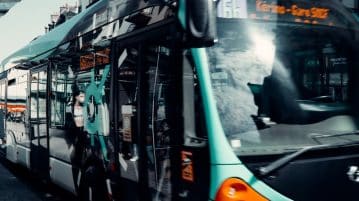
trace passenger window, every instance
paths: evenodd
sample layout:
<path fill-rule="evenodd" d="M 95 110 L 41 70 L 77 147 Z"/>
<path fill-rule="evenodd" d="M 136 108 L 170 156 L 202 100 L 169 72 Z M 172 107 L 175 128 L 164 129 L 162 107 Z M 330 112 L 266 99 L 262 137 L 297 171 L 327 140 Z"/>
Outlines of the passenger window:
<path fill-rule="evenodd" d="M 109 69 L 110 69 L 109 65 L 105 66 L 97 66 L 92 68 L 92 70 L 81 71 L 69 64 L 55 64 L 52 73 L 51 111 L 51 127 L 68 128 L 78 128 L 81 130 L 85 129 L 88 133 L 99 133 L 103 135 L 109 135 L 109 116 L 108 107 L 110 90 L 109 87 L 110 80 Z M 93 126 L 91 119 L 95 118 L 98 118 L 99 125 Z M 86 96 L 86 91 L 90 94 Z"/>
<path fill-rule="evenodd" d="M 71 123 L 71 116 L 67 116 L 71 114 L 71 105 L 72 99 L 71 95 L 72 91 L 71 88 L 74 82 L 74 75 L 72 70 L 71 65 L 61 64 L 53 64 L 52 74 L 51 95 L 51 127 L 63 128 L 68 127 Z"/>
<path fill-rule="evenodd" d="M 112 160 L 113 147 L 109 139 L 110 129 L 110 115 L 109 111 L 110 87 L 110 65 L 108 65 L 108 57 L 109 51 L 103 49 L 103 52 L 89 53 L 80 57 L 80 62 L 68 60 L 62 62 L 52 64 L 51 88 L 50 97 L 51 101 L 50 106 L 51 126 L 49 130 L 50 142 L 50 154 L 72 163 L 76 166 L 81 166 L 85 159 L 84 151 L 91 146 L 93 152 L 106 161 Z M 93 62 L 95 57 L 97 62 Z M 58 148 L 65 147 L 62 149 Z"/>
<path fill-rule="evenodd" d="M 9 80 L 8 83 L 8 100 L 7 115 L 7 119 L 8 121 L 19 122 L 24 122 L 26 109 L 26 98 L 27 78 L 27 74 L 23 74 L 23 75 L 17 77 Z M 17 72 L 20 73 L 22 72 Z"/>
<path fill-rule="evenodd" d="M 25 127 L 25 120 L 27 116 L 27 104 L 26 106 L 27 90 L 28 72 L 23 70 L 11 69 L 8 74 L 8 79 L 7 86 L 8 84 L 7 93 L 7 100 L 5 112 L 6 123 L 6 127 L 7 131 L 12 132 L 16 138 L 17 142 L 25 146 L 30 146 L 29 141 L 30 141 L 30 137 Z M 5 93 L 5 85 L 3 85 L 3 89 Z"/>

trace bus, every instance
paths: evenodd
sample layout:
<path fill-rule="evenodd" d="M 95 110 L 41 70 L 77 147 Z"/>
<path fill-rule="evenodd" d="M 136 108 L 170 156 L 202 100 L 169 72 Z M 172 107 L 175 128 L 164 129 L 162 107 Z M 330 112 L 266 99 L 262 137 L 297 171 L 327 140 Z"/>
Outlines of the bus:
<path fill-rule="evenodd" d="M 352 12 L 337 0 L 100 0 L 92 3 L 75 16 L 34 40 L 2 61 L 0 79 L 0 151 L 7 160 L 25 167 L 40 178 L 51 182 L 79 196 L 80 200 L 104 201 L 115 200 L 193 200 L 238 201 L 341 200 L 356 201 L 359 187 L 359 104 L 359 25 Z"/>

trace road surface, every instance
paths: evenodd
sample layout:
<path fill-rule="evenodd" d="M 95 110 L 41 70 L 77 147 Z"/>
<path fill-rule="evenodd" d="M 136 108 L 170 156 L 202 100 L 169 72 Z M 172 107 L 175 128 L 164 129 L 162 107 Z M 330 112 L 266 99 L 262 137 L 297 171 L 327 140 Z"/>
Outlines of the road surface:
<path fill-rule="evenodd" d="M 32 177 L 31 173 L 23 168 L 10 164 L 6 161 L 4 159 L 0 159 L 0 201 L 77 201 L 74 197 L 62 190 L 53 186 L 53 185 L 42 182 L 37 178 Z"/>

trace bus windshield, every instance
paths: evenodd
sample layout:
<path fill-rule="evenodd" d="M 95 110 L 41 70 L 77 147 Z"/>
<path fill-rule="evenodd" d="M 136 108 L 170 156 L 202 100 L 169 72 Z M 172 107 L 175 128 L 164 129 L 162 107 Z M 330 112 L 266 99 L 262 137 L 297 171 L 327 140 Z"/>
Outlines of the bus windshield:
<path fill-rule="evenodd" d="M 216 45 L 206 50 L 209 58 L 212 87 L 216 101 L 219 114 L 224 131 L 233 149 L 241 155 L 279 154 L 318 144 L 334 144 L 348 142 L 359 141 L 359 136 L 357 132 L 359 128 L 359 78 L 359 28 L 357 22 L 349 12 L 337 1 L 320 0 L 314 1 L 263 1 L 259 0 L 227 1 L 223 0 L 217 3 L 217 23 L 218 41 Z"/>

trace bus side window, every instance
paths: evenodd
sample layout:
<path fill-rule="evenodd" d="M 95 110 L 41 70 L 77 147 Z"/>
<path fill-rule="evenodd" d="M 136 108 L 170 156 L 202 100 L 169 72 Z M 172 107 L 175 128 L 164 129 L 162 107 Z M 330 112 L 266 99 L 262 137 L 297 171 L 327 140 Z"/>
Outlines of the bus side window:
<path fill-rule="evenodd" d="M 207 139 L 207 134 L 206 130 L 202 100 L 200 89 L 199 80 L 198 80 L 194 62 L 192 56 L 189 52 L 186 52 L 183 59 L 183 91 L 184 95 L 183 96 L 184 106 L 185 126 L 184 124 L 185 134 L 185 144 L 190 142 L 191 140 L 187 138 L 192 138 L 192 140 L 199 139 L 197 140 L 206 141 Z"/>
<path fill-rule="evenodd" d="M 18 141 L 16 142 L 25 146 L 30 146 L 29 141 L 30 141 L 30 137 L 25 129 L 26 105 L 26 96 L 27 80 L 27 76 L 26 71 L 16 69 L 12 69 L 10 73 L 11 77 L 8 81 L 7 86 L 8 84 L 7 99 L 7 105 L 5 119 L 6 117 L 6 129 L 14 134 L 14 138 Z"/>
<path fill-rule="evenodd" d="M 180 190 L 178 195 L 181 199 L 190 200 L 208 200 L 210 171 L 209 153 L 206 124 L 205 125 L 203 102 L 200 91 L 200 87 L 195 65 L 190 52 L 186 52 L 183 56 L 183 99 L 184 103 L 183 105 L 184 127 L 184 142 L 181 151 L 181 169 Z"/>

